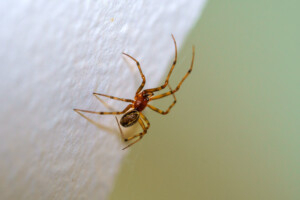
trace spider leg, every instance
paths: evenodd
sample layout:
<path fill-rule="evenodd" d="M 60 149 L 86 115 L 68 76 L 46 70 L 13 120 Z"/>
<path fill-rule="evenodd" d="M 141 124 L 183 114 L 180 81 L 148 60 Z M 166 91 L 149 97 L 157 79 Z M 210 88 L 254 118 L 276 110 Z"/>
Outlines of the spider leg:
<path fill-rule="evenodd" d="M 108 104 L 102 99 L 98 96 L 94 94 L 93 94 L 97 100 L 99 100 L 104 106 L 108 108 L 112 111 L 116 111 L 115 110 L 112 106 Z"/>
<path fill-rule="evenodd" d="M 147 124 L 146 131 L 148 130 L 150 126 L 150 122 L 149 121 L 146 117 L 145 115 L 140 112 L 140 115 L 141 117 L 146 123 Z"/>
<path fill-rule="evenodd" d="M 155 88 L 150 89 L 146 89 L 145 91 L 146 93 L 150 92 L 149 93 L 158 91 L 164 89 L 168 84 L 170 76 L 176 64 L 177 60 L 177 46 L 176 41 L 172 33 L 172 38 L 174 42 L 175 48 L 175 57 L 171 68 L 168 74 L 164 84 L 162 86 Z"/>
<path fill-rule="evenodd" d="M 135 137 L 139 137 L 138 139 L 128 145 L 121 150 L 124 150 L 128 148 L 134 144 L 141 140 L 144 134 L 143 133 L 145 132 L 142 132 L 132 137 L 126 139 L 126 138 L 123 140 L 128 141 L 135 138 Z M 141 125 L 143 129 L 145 129 L 145 125 L 143 123 L 141 119 L 138 120 L 140 121 L 138 121 L 140 125 Z"/>
<path fill-rule="evenodd" d="M 125 137 L 122 130 L 118 120 L 116 116 L 115 115 L 116 122 L 117 122 L 120 133 L 123 139 L 125 140 Z"/>
<path fill-rule="evenodd" d="M 125 138 L 124 141 L 128 141 L 133 139 L 137 137 L 139 137 L 138 139 L 131 143 L 127 146 L 124 148 L 123 149 L 123 150 L 131 146 L 141 140 L 144 135 L 146 134 L 148 129 L 149 129 L 150 125 L 150 124 L 147 118 L 141 113 L 140 114 L 141 118 L 147 123 L 147 125 L 146 127 L 141 119 L 138 120 L 140 121 L 138 121 L 142 128 L 143 128 L 143 132 L 140 133 L 128 138 Z"/>
<path fill-rule="evenodd" d="M 134 101 L 130 99 L 120 98 L 116 97 L 103 94 L 99 93 L 95 93 L 94 91 L 93 95 L 98 99 L 97 95 L 106 97 L 112 99 L 126 102 L 130 102 L 133 103 Z"/>
<path fill-rule="evenodd" d="M 173 94 L 179 90 L 181 86 L 184 81 L 192 71 L 193 66 L 194 62 L 195 51 L 195 47 L 193 45 L 193 54 L 191 63 L 190 67 L 188 71 L 182 79 L 175 89 L 165 93 L 155 96 L 151 97 L 150 100 L 153 100 L 162 98 L 166 96 L 168 96 L 172 94 Z"/>
<path fill-rule="evenodd" d="M 174 99 L 173 103 L 172 103 L 166 111 L 161 110 L 149 104 L 147 104 L 148 107 L 153 110 L 159 113 L 164 115 L 169 113 L 169 112 L 171 109 L 176 103 L 177 102 L 175 94 L 172 94 Z M 168 86 L 170 90 L 171 92 L 172 90 L 172 89 L 168 84 Z"/>
<path fill-rule="evenodd" d="M 102 96 L 112 99 L 126 102 L 130 102 L 133 103 L 134 101 L 130 99 L 127 99 L 115 97 L 103 94 L 97 93 L 93 93 L 93 94 L 97 99 L 98 100 L 104 105 L 108 108 L 113 111 L 115 111 L 115 110 L 112 106 L 108 104 L 103 100 L 98 96 Z"/>
<path fill-rule="evenodd" d="M 83 112 L 95 114 L 104 115 L 116 115 L 123 114 L 129 110 L 132 106 L 132 104 L 129 104 L 123 111 L 117 112 L 98 112 L 86 110 L 77 109 L 73 109 L 75 112 L 80 113 L 78 112 Z"/>
<path fill-rule="evenodd" d="M 125 53 L 122 53 L 127 56 L 136 62 L 138 68 L 141 76 L 143 80 L 141 84 L 137 90 L 136 93 L 137 94 L 142 90 L 146 82 L 146 80 L 141 68 L 139 63 L 136 59 L 129 55 Z"/>
<path fill-rule="evenodd" d="M 127 141 L 131 140 L 139 136 L 142 136 L 146 134 L 148 129 L 149 129 L 150 125 L 150 124 L 147 118 L 141 113 L 140 114 L 141 118 L 147 123 L 147 126 L 144 125 L 143 121 L 139 119 L 140 124 L 142 127 L 144 131 L 140 133 L 126 139 L 124 140 Z"/>

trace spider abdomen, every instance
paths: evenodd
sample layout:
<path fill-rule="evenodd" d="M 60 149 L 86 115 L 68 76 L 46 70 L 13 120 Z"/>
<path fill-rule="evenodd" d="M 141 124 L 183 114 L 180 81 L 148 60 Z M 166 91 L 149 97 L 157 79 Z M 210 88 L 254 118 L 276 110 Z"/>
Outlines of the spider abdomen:
<path fill-rule="evenodd" d="M 123 115 L 120 121 L 120 124 L 124 127 L 129 127 L 136 123 L 138 121 L 139 117 L 139 111 L 138 111 L 134 109 L 135 110 L 132 110 L 128 112 Z"/>

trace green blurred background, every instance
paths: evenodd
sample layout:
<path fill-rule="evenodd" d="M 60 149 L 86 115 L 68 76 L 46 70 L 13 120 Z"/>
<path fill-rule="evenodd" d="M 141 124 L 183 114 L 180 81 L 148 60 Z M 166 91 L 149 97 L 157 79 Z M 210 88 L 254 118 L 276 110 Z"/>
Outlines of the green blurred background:
<path fill-rule="evenodd" d="M 149 134 L 139 143 L 130 149 L 130 154 L 125 159 L 114 188 L 109 200 L 179 200 L 184 199 L 227 200 L 278 200 L 300 200 L 300 51 L 300 1 L 258 0 L 240 1 L 236 0 L 218 1 L 210 0 L 207 4 L 202 16 L 189 35 L 179 54 L 179 62 L 171 79 L 171 86 L 175 86 L 187 70 L 190 62 L 192 44 L 196 45 L 196 58 L 194 70 L 177 94 L 178 103 L 169 115 L 163 116 L 151 111 L 146 112 L 152 126 Z M 170 98 L 154 104 L 165 109 L 173 99 Z"/>

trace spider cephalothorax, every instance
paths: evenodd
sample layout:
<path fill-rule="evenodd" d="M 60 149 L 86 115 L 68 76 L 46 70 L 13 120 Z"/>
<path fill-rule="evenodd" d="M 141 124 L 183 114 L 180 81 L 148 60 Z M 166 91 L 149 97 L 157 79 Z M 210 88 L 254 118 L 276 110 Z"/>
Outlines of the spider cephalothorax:
<path fill-rule="evenodd" d="M 117 115 L 124 114 L 120 120 L 120 124 L 124 127 L 129 127 L 138 122 L 143 129 L 143 132 L 137 134 L 131 137 L 125 138 L 123 134 L 118 121 L 118 125 L 124 141 L 128 141 L 138 137 L 138 139 L 128 145 L 123 149 L 127 148 L 139 141 L 147 132 L 149 128 L 150 124 L 148 120 L 141 112 L 147 107 L 159 113 L 164 115 L 168 113 L 175 104 L 176 102 L 176 98 L 174 94 L 176 92 L 180 89 L 180 87 L 183 82 L 191 72 L 193 67 L 195 51 L 193 46 L 192 62 L 188 71 L 182 79 L 174 90 L 169 86 L 169 79 L 172 72 L 176 64 L 177 60 L 177 47 L 175 39 L 173 35 L 172 36 L 175 47 L 175 58 L 172 66 L 163 85 L 159 87 L 150 89 L 143 90 L 146 80 L 144 75 L 141 69 L 139 62 L 131 56 L 125 53 L 122 53 L 127 56 L 136 62 L 138 68 L 143 81 L 137 90 L 135 95 L 134 100 L 115 97 L 103 94 L 97 93 L 92 93 L 96 96 L 97 95 L 107 97 L 113 99 L 130 103 L 123 111 L 117 112 L 100 112 L 77 109 L 73 110 L 77 112 L 81 112 L 92 113 L 102 115 Z M 173 95 L 174 100 L 173 102 L 166 111 L 161 110 L 147 103 L 153 100 L 159 99 L 170 95 Z M 163 94 L 155 95 L 154 93 L 163 89 L 167 87 L 168 85 L 169 91 Z"/>
<path fill-rule="evenodd" d="M 149 93 L 145 93 L 144 91 L 136 95 L 134 104 L 133 105 L 136 110 L 140 112 L 141 111 L 145 109 L 150 99 L 149 100 L 150 95 Z"/>

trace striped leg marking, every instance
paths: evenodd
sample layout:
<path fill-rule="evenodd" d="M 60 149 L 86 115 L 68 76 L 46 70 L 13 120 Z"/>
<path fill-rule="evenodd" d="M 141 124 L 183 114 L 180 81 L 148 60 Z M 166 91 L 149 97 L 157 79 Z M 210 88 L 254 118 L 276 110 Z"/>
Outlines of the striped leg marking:
<path fill-rule="evenodd" d="M 171 68 L 168 74 L 164 84 L 162 86 L 155 88 L 145 90 L 146 93 L 150 92 L 149 93 L 158 91 L 163 89 L 168 85 L 169 79 L 174 68 L 176 64 L 177 60 L 177 46 L 176 41 L 172 33 L 172 38 L 174 42 L 175 48 L 175 57 Z"/>
<path fill-rule="evenodd" d="M 146 127 L 141 119 L 138 120 L 140 121 L 138 121 L 142 128 L 143 128 L 143 132 L 140 133 L 128 138 L 125 138 L 124 141 L 129 141 L 137 137 L 139 137 L 138 139 L 130 144 L 124 148 L 123 149 L 123 150 L 131 146 L 141 140 L 144 135 L 146 134 L 148 129 L 149 129 L 150 125 L 150 124 L 147 118 L 141 113 L 140 112 L 140 117 L 146 122 L 147 126 Z"/>
<path fill-rule="evenodd" d="M 129 110 L 133 105 L 131 104 L 129 104 L 123 111 L 119 112 L 100 112 L 85 110 L 77 109 L 73 109 L 74 111 L 78 113 L 79 112 L 83 112 L 95 114 L 104 115 L 116 115 L 123 114 Z"/>
<path fill-rule="evenodd" d="M 172 94 L 174 99 L 173 103 L 172 103 L 166 111 L 161 110 L 149 104 L 147 106 L 151 109 L 159 113 L 164 115 L 169 113 L 169 112 L 171 109 L 176 103 L 177 102 L 175 94 Z M 168 86 L 170 90 L 171 92 L 172 90 L 172 89 L 169 85 L 168 83 Z"/>
<path fill-rule="evenodd" d="M 193 65 L 194 63 L 195 49 L 193 45 L 193 55 L 190 67 L 188 71 L 182 79 L 175 89 L 165 93 L 155 96 L 151 97 L 151 100 L 159 99 L 169 95 L 173 94 L 179 90 L 181 86 L 184 81 L 192 71 Z"/>
<path fill-rule="evenodd" d="M 112 99 L 126 102 L 130 102 L 133 103 L 134 101 L 130 99 L 120 98 L 116 97 L 103 94 L 99 93 L 95 93 L 94 91 L 93 95 L 96 96 L 97 99 L 97 96 L 102 96 Z"/>
<path fill-rule="evenodd" d="M 129 55 L 125 53 L 122 53 L 127 56 L 136 62 L 138 68 L 141 76 L 143 80 L 141 84 L 137 90 L 136 93 L 137 94 L 142 90 L 146 82 L 146 81 L 145 77 L 142 71 L 139 63 L 136 59 Z"/>

